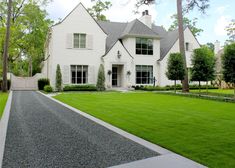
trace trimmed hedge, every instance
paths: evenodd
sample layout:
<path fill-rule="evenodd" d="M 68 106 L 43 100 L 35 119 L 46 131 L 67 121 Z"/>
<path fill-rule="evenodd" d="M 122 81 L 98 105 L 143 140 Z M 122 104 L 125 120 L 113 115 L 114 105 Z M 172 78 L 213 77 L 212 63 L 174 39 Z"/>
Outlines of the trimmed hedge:
<path fill-rule="evenodd" d="M 48 93 L 53 92 L 53 88 L 49 85 L 45 85 L 43 90 Z"/>
<path fill-rule="evenodd" d="M 44 88 L 46 85 L 50 85 L 50 80 L 47 78 L 42 78 L 38 80 L 38 89 L 40 90 L 44 90 Z"/>
<path fill-rule="evenodd" d="M 97 89 L 95 85 L 68 85 L 64 87 L 63 90 L 64 91 L 97 91 Z"/>
<path fill-rule="evenodd" d="M 142 86 L 131 86 L 136 90 L 152 91 L 167 91 L 174 90 L 174 86 L 167 86 L 163 87 L 155 86 L 156 87 L 152 86 L 146 86 L 140 85 Z M 189 88 L 190 86 L 190 90 L 198 90 L 199 88 L 199 86 L 197 85 L 190 85 Z M 218 89 L 218 87 L 213 87 L 215 86 L 208 85 L 208 89 Z M 176 89 L 178 90 L 182 90 L 182 85 L 176 85 Z M 202 85 L 201 88 L 202 89 L 206 89 L 206 85 Z"/>
<path fill-rule="evenodd" d="M 7 80 L 7 85 L 9 91 L 11 86 L 11 81 L 9 80 Z M 3 81 L 4 80 L 0 79 L 0 90 L 2 90 L 2 85 Z"/>

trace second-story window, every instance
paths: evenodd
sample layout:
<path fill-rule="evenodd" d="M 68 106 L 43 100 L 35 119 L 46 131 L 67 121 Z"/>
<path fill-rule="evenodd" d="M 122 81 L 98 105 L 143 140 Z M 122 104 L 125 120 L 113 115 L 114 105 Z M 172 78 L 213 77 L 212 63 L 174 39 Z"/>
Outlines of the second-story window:
<path fill-rule="evenodd" d="M 84 34 L 74 33 L 74 41 L 73 45 L 74 43 L 74 48 L 86 48 L 86 34 Z"/>
<path fill-rule="evenodd" d="M 136 54 L 139 55 L 153 55 L 153 39 L 143 38 L 136 38 Z"/>
<path fill-rule="evenodd" d="M 186 46 L 186 51 L 189 51 L 189 45 L 191 45 L 187 42 L 186 41 L 185 48 Z"/>

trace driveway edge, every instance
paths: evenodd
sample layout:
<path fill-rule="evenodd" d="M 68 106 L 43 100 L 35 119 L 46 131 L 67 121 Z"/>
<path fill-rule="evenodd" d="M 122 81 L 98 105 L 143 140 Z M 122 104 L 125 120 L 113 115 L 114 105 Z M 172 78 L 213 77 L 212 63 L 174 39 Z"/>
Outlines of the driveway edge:
<path fill-rule="evenodd" d="M 0 122 L 0 167 L 2 167 L 3 156 L 4 156 L 5 143 L 7 131 L 8 123 L 10 115 L 11 106 L 12 100 L 12 91 L 10 91 L 6 105 L 1 119 Z"/>
<path fill-rule="evenodd" d="M 66 104 L 55 99 L 49 95 L 47 95 L 39 91 L 36 91 L 40 94 L 61 105 L 71 110 L 76 113 L 77 113 L 86 118 L 98 124 L 103 126 L 108 129 L 120 135 L 137 143 L 147 148 L 160 154 L 159 156 L 151 158 L 155 160 L 152 164 L 148 162 L 148 159 L 151 159 L 150 158 L 138 161 L 132 162 L 126 164 L 114 166 L 116 168 L 153 168 L 152 166 L 158 165 L 163 168 L 171 168 L 173 164 L 174 165 L 178 168 L 206 168 L 206 166 L 200 164 L 194 161 L 183 156 L 177 154 L 166 149 L 162 147 L 152 143 L 134 135 L 129 133 L 114 126 L 99 119 L 92 116 L 73 107 Z M 159 163 L 159 157 L 164 157 L 164 161 L 161 163 Z M 169 160 L 170 160 L 172 156 L 174 157 L 170 164 L 169 165 Z"/>

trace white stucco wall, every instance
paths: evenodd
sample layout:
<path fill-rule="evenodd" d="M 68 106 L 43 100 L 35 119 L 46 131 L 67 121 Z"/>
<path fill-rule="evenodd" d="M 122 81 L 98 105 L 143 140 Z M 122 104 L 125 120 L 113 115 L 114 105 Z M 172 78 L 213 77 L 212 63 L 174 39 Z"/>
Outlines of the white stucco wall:
<path fill-rule="evenodd" d="M 120 41 L 117 41 L 116 43 L 103 59 L 104 63 L 106 80 L 106 87 L 109 88 L 112 86 L 112 76 L 110 75 L 109 77 L 108 72 L 110 69 L 112 72 L 112 66 L 115 65 L 119 65 L 123 66 L 123 68 L 121 74 L 121 80 L 122 82 L 121 87 L 130 87 L 135 84 L 134 80 L 135 82 L 134 74 L 135 76 L 134 60 L 126 50 L 123 46 Z M 121 56 L 119 59 L 117 56 L 117 52 L 119 51 L 121 55 Z M 131 75 L 129 76 L 127 75 L 127 71 L 131 71 Z"/>
<path fill-rule="evenodd" d="M 168 79 L 165 73 L 167 72 L 167 62 L 169 57 L 171 53 L 179 52 L 179 40 L 176 41 L 176 42 L 168 53 L 163 60 L 158 63 L 158 68 L 159 70 L 157 80 L 158 78 L 158 85 L 162 86 L 169 85 L 174 85 L 174 81 L 168 80 Z M 191 31 L 188 28 L 184 30 L 185 44 L 186 42 L 190 43 L 191 47 L 191 49 L 190 51 L 186 51 L 186 55 L 187 67 L 190 68 L 191 66 L 191 62 L 193 50 L 197 48 L 200 48 L 200 45 L 193 35 Z M 181 83 L 181 81 L 176 82 L 179 83 Z"/>
<path fill-rule="evenodd" d="M 63 21 L 63 22 L 57 25 L 52 27 L 52 32 L 51 43 L 52 47 L 51 54 L 49 62 L 50 66 L 49 71 L 49 77 L 51 81 L 51 85 L 55 86 L 56 67 L 59 63 L 62 72 L 63 84 L 70 84 L 71 82 L 70 65 L 89 65 L 88 76 L 88 84 L 95 84 L 96 82 L 99 67 L 101 62 L 101 58 L 105 53 L 105 44 L 107 35 L 105 34 L 99 26 L 94 20 L 88 13 L 84 7 L 80 3 Z M 86 49 L 80 49 L 68 48 L 68 35 L 75 33 L 83 33 L 88 35 L 92 37 L 92 48 Z"/>
<path fill-rule="evenodd" d="M 135 69 L 136 65 L 149 65 L 153 66 L 153 77 L 156 77 L 157 79 L 157 71 L 158 73 L 157 66 L 157 60 L 161 59 L 160 58 L 160 40 L 158 39 L 154 39 L 153 42 L 153 55 L 137 55 L 136 52 L 136 38 L 134 37 L 131 37 L 123 39 L 123 43 L 124 45 L 128 50 L 133 57 L 134 57 L 133 62 L 133 67 L 134 67 L 131 80 L 132 85 L 135 85 L 136 74 L 136 70 Z"/>

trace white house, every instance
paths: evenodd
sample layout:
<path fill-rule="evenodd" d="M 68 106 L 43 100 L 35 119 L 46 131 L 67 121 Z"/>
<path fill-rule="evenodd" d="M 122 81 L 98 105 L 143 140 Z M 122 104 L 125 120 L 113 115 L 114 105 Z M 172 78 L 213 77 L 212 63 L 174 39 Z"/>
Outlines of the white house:
<path fill-rule="evenodd" d="M 173 81 L 168 80 L 165 74 L 169 55 L 174 52 L 179 52 L 179 47 L 178 30 L 167 32 L 164 28 L 153 24 L 150 16 L 147 11 L 143 11 L 143 16 L 130 22 L 126 23 L 103 21 L 97 21 L 91 17 L 84 6 L 81 3 L 59 23 L 51 27 L 46 46 L 46 54 L 43 69 L 43 74 L 51 80 L 52 86 L 55 86 L 56 67 L 58 63 L 62 70 L 63 85 L 78 84 L 96 84 L 100 64 L 104 64 L 106 79 L 106 88 L 121 87 L 126 88 L 135 85 L 153 85 L 156 78 L 156 85 L 162 86 L 167 85 L 173 85 Z M 193 49 L 201 47 L 189 28 L 185 28 L 184 32 L 185 36 L 185 41 L 187 60 L 187 65 L 190 69 L 191 63 L 191 56 Z"/>

